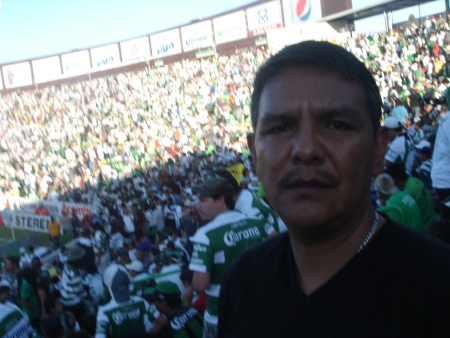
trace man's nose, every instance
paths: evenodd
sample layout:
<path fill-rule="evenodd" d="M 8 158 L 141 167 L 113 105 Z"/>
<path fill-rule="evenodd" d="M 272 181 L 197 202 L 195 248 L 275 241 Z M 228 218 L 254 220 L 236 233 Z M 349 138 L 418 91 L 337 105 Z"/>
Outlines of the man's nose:
<path fill-rule="evenodd" d="M 311 164 L 320 161 L 323 156 L 322 153 L 323 153 L 320 138 L 316 131 L 310 126 L 306 125 L 298 128 L 295 133 L 291 141 L 291 159 L 296 163 Z"/>

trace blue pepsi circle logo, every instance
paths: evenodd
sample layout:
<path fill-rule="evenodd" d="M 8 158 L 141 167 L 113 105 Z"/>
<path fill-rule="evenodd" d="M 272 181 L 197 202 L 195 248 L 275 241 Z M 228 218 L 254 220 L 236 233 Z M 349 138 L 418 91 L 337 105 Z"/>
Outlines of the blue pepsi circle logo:
<path fill-rule="evenodd" d="M 298 0 L 297 3 L 296 9 L 297 17 L 298 17 L 300 21 L 304 22 L 309 20 L 311 13 L 311 0 Z"/>

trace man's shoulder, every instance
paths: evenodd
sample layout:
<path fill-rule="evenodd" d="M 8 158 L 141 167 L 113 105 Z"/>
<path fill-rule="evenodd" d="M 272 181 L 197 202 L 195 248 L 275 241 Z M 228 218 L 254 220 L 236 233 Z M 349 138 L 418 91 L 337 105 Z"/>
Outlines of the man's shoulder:
<path fill-rule="evenodd" d="M 119 304 L 113 299 L 112 298 L 109 302 L 103 305 L 100 305 L 98 308 L 97 315 L 107 315 L 105 314 L 113 310 L 117 310 L 119 308 Z"/>
<path fill-rule="evenodd" d="M 429 235 L 410 228 L 388 219 L 380 234 L 380 241 L 383 249 L 383 253 L 388 255 L 388 259 L 393 263 L 400 263 L 400 265 L 414 264 L 414 271 L 418 272 L 425 268 L 429 273 L 446 271 L 446 275 L 450 278 L 450 245 Z M 376 238 L 374 238 L 374 244 L 377 243 Z"/>
<path fill-rule="evenodd" d="M 207 234 L 213 231 L 229 225 L 249 219 L 246 215 L 236 211 L 229 211 L 219 215 L 213 220 L 198 229 L 197 233 Z"/>
<path fill-rule="evenodd" d="M 401 134 L 395 138 L 389 145 L 389 148 L 398 147 L 404 146 L 406 137 L 404 134 Z"/>
<path fill-rule="evenodd" d="M 250 248 L 241 255 L 236 261 L 233 265 L 236 269 L 240 269 L 242 267 L 245 269 L 249 268 L 253 268 L 259 270 L 261 266 L 268 267 L 268 262 L 275 262 L 279 259 L 285 258 L 288 253 L 290 246 L 290 240 L 289 233 L 285 232 L 270 239 L 262 242 Z"/>
<path fill-rule="evenodd" d="M 98 313 L 101 313 L 106 314 L 118 311 L 121 312 L 123 308 L 128 307 L 138 307 L 142 305 L 145 305 L 145 300 L 142 298 L 138 296 L 131 296 L 129 302 L 123 303 L 119 303 L 112 299 L 107 303 L 105 305 L 99 306 L 98 311 Z"/>

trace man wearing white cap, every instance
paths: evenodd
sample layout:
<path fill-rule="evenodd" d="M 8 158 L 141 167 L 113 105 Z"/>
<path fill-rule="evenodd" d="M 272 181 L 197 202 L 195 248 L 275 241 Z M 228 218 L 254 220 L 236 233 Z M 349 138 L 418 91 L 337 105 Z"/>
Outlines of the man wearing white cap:
<path fill-rule="evenodd" d="M 410 227 L 420 231 L 423 231 L 425 227 L 420 209 L 414 199 L 408 194 L 398 189 L 393 179 L 389 174 L 383 173 L 378 176 L 375 181 L 375 184 L 377 192 L 377 196 L 382 206 L 378 211 L 387 214 L 392 219 L 399 223 Z"/>
<path fill-rule="evenodd" d="M 126 334 L 131 334 L 139 332 L 156 333 L 161 329 L 165 322 L 153 305 L 149 305 L 143 298 L 136 296 L 130 296 L 130 286 L 131 280 L 127 270 L 123 267 L 112 263 L 105 271 L 104 276 L 104 282 L 112 298 L 110 302 L 103 306 L 99 307 L 97 315 L 97 324 L 95 338 L 120 337 Z"/>
<path fill-rule="evenodd" d="M 19 252 L 19 265 L 21 269 L 23 269 L 31 265 L 31 257 L 27 254 L 25 249 L 24 247 L 20 247 Z"/>
<path fill-rule="evenodd" d="M 416 151 L 418 155 L 417 157 L 420 164 L 414 168 L 414 174 L 412 174 L 422 180 L 428 189 L 432 189 L 431 168 L 432 170 L 432 150 L 430 142 L 422 139 L 416 147 Z"/>
<path fill-rule="evenodd" d="M 401 123 L 394 117 L 391 116 L 386 118 L 384 122 L 384 127 L 388 128 L 389 134 L 389 144 L 388 149 L 385 155 L 385 166 L 387 167 L 395 163 L 399 163 L 404 168 L 406 173 L 410 176 L 412 172 L 415 156 L 415 149 L 413 141 L 408 134 L 404 132 Z"/>
<path fill-rule="evenodd" d="M 7 281 L 3 280 L 0 283 L 0 337 L 10 338 L 11 337 L 17 338 L 28 337 L 32 334 L 32 328 L 30 324 L 28 316 L 23 312 L 15 305 L 8 301 L 9 295 L 10 285 Z"/>

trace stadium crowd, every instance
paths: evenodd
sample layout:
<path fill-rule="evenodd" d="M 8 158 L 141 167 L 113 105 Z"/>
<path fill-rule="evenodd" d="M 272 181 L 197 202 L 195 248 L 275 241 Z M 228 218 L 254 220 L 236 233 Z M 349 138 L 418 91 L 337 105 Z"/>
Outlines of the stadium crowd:
<path fill-rule="evenodd" d="M 256 226 L 259 237 L 241 250 L 284 231 L 283 222 L 267 206 L 245 144 L 245 135 L 250 129 L 250 100 L 255 72 L 272 52 L 263 47 L 248 47 L 231 55 L 184 61 L 161 67 L 120 74 L 78 83 L 46 87 L 33 91 L 17 91 L 2 96 L 0 100 L 1 139 L 0 184 L 3 193 L 15 196 L 76 202 L 91 205 L 93 212 L 80 219 L 74 214 L 71 218 L 71 228 L 76 244 L 62 248 L 59 258 L 44 267 L 39 259 L 21 249 L 20 257 L 4 256 L 2 280 L 0 284 L 0 304 L 26 314 L 35 334 L 42 334 L 46 337 L 118 337 L 125 334 L 120 324 L 145 316 L 145 325 L 128 328 L 157 337 L 185 337 L 173 328 L 174 315 L 190 337 L 201 336 L 204 313 L 205 323 L 215 325 L 214 296 L 198 286 L 197 272 L 211 271 L 202 255 L 209 250 L 200 238 L 198 230 L 213 221 L 224 211 L 208 216 L 202 207 L 205 197 L 221 196 L 234 201 L 223 210 L 238 210 L 248 218 L 258 217 L 262 226 Z M 434 144 L 439 127 L 449 118 L 447 88 L 450 82 L 450 26 L 444 17 L 431 17 L 418 27 L 413 24 L 404 30 L 349 37 L 344 47 L 360 58 L 373 73 L 384 101 L 384 127 L 389 129 L 391 143 L 386 155 L 386 171 L 374 180 L 374 202 L 380 210 L 399 222 L 448 240 L 446 232 L 440 228 L 436 211 L 444 222 L 448 217 L 448 211 L 433 183 L 431 174 Z M 256 211 L 250 212 L 238 202 L 245 196 Z M 210 275 L 211 283 L 220 285 L 220 277 Z"/>

